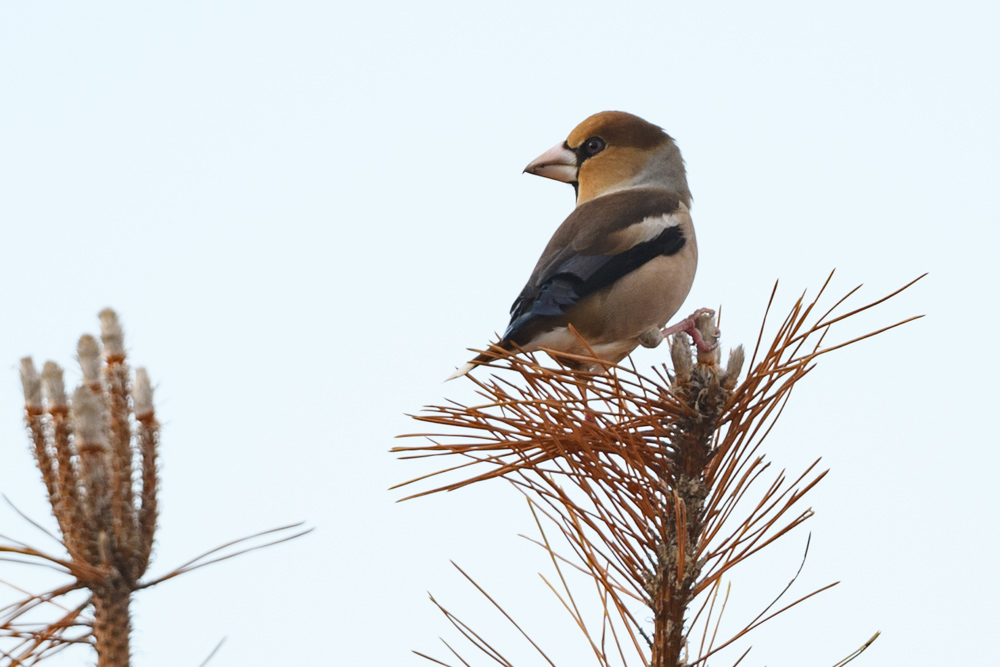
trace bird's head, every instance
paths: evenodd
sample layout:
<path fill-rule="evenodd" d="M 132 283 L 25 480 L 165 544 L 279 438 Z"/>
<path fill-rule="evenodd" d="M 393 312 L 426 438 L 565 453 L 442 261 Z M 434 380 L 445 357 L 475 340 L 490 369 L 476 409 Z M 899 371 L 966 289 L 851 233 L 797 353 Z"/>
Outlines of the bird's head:
<path fill-rule="evenodd" d="M 545 152 L 526 167 L 525 172 L 573 184 L 576 191 L 578 205 L 604 194 L 635 187 L 651 187 L 665 190 L 676 195 L 689 206 L 691 197 L 680 152 L 672 138 L 659 127 L 631 114 L 618 111 L 606 111 L 591 116 L 578 125 L 569 135 L 566 141 Z"/>

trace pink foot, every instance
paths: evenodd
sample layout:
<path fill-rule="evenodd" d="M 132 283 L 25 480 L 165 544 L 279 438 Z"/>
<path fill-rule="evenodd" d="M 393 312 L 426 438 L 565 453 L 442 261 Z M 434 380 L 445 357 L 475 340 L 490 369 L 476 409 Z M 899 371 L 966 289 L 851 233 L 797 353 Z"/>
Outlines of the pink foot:
<path fill-rule="evenodd" d="M 713 350 L 719 343 L 710 344 L 705 341 L 697 327 L 697 322 L 698 318 L 704 315 L 714 316 L 715 311 L 707 308 L 701 308 L 688 317 L 672 326 L 663 328 L 661 331 L 664 337 L 683 332 L 689 334 L 699 350 L 705 352 Z M 718 329 L 716 329 L 716 336 L 718 336 Z"/>

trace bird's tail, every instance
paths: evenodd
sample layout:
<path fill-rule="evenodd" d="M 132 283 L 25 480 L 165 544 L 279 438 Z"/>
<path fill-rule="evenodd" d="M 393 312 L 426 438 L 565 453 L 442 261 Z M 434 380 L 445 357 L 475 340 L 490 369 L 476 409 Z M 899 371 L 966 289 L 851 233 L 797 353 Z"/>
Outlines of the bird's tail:
<path fill-rule="evenodd" d="M 445 380 L 445 382 L 461 377 L 467 374 L 477 366 L 487 364 L 492 361 L 497 359 L 510 349 L 509 344 L 505 344 L 501 343 L 501 345 L 491 345 L 489 351 L 481 353 L 471 360 L 460 367 Z"/>
<path fill-rule="evenodd" d="M 445 382 L 453 380 L 463 376 L 467 374 L 476 367 L 477 364 L 472 361 L 470 361 L 459 367 L 456 371 L 446 378 Z"/>

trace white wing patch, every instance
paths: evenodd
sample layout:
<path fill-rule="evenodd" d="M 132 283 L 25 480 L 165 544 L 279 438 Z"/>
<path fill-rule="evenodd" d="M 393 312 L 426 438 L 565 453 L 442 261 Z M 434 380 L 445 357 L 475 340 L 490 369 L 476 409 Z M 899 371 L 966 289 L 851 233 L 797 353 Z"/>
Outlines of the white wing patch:
<path fill-rule="evenodd" d="M 636 239 L 635 243 L 650 241 L 658 237 L 665 229 L 678 226 L 680 223 L 680 217 L 675 213 L 661 215 L 649 216 L 631 227 L 630 231 L 634 230 Z"/>

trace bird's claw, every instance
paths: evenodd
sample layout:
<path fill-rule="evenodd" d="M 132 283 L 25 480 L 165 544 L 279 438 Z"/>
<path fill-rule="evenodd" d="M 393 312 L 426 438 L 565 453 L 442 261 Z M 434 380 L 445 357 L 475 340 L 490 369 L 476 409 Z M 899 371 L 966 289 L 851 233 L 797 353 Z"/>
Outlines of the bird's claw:
<path fill-rule="evenodd" d="M 690 316 L 670 327 L 663 328 L 660 332 L 664 337 L 676 334 L 682 332 L 687 333 L 692 339 L 699 351 L 706 352 L 714 350 L 718 345 L 719 329 L 715 329 L 714 341 L 710 343 L 705 340 L 697 325 L 699 319 L 705 317 L 711 317 L 715 315 L 715 311 L 707 308 L 702 308 L 697 310 Z"/>

